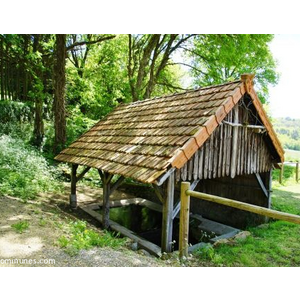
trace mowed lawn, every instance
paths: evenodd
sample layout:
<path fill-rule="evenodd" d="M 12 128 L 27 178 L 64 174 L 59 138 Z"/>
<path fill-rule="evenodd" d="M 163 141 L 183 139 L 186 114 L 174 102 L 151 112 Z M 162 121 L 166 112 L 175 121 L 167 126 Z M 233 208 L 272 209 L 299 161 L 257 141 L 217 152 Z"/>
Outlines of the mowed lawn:
<path fill-rule="evenodd" d="M 288 222 L 271 220 L 269 224 L 254 228 L 249 228 L 251 235 L 245 241 L 240 241 L 233 245 L 220 245 L 215 248 L 210 248 L 203 250 L 198 254 L 200 259 L 205 259 L 210 261 L 215 266 L 249 266 L 257 267 L 278 266 L 300 266 L 300 225 L 293 224 Z M 296 183 L 286 186 L 281 186 L 275 182 L 273 190 L 272 204 L 272 208 L 278 210 L 294 214 L 300 215 L 300 183 Z"/>

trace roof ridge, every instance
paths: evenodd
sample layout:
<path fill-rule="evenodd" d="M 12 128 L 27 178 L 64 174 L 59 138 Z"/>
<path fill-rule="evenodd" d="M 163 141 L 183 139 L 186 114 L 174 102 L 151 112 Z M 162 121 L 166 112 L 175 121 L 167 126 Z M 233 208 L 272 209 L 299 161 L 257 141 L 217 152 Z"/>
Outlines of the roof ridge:
<path fill-rule="evenodd" d="M 144 103 L 148 101 L 150 101 L 168 98 L 173 96 L 182 95 L 189 93 L 197 92 L 201 90 L 204 90 L 219 87 L 236 83 L 241 82 L 241 80 L 234 80 L 236 81 L 232 81 L 225 83 L 219 84 L 206 86 L 195 88 L 197 89 L 186 89 L 186 91 L 182 92 L 176 92 L 171 94 L 161 95 L 163 96 L 158 96 L 141 100 L 137 100 L 129 103 L 125 103 L 124 107 L 125 106 L 134 105 L 140 103 Z"/>

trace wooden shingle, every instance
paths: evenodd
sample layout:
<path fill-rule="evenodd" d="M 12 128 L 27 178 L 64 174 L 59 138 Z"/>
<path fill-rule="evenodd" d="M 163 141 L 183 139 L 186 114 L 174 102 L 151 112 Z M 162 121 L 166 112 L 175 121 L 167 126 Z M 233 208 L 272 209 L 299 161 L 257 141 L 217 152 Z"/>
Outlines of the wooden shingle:
<path fill-rule="evenodd" d="M 241 80 L 216 86 L 205 87 L 195 90 L 121 105 L 79 138 L 54 158 L 60 161 L 93 167 L 113 174 L 117 174 L 147 183 L 153 183 L 171 167 L 180 168 L 186 163 L 205 142 L 235 105 L 247 91 L 250 95 L 266 128 L 280 159 L 283 160 L 283 151 L 271 125 L 268 120 L 253 88 L 249 87 L 249 81 L 247 77 Z"/>

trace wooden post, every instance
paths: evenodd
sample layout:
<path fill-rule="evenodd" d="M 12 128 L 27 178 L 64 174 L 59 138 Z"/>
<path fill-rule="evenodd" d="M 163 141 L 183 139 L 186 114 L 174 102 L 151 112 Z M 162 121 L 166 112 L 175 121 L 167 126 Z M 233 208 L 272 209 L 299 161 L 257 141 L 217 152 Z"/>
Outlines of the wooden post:
<path fill-rule="evenodd" d="M 270 171 L 266 173 L 266 177 L 265 181 L 266 185 L 265 185 L 267 192 L 267 200 L 266 207 L 269 209 L 271 209 L 272 203 L 272 168 Z M 265 223 L 269 222 L 269 217 L 265 216 L 264 215 L 264 219 Z"/>
<path fill-rule="evenodd" d="M 110 195 L 110 183 L 113 176 L 113 175 L 106 172 L 102 172 L 102 171 L 98 169 L 99 174 L 101 178 L 103 186 L 103 197 L 102 216 L 102 224 L 105 229 L 108 229 L 110 224 L 109 219 L 109 213 L 110 205 L 109 201 Z"/>
<path fill-rule="evenodd" d="M 282 163 L 281 166 L 279 179 L 279 183 L 282 184 L 283 183 L 283 179 L 284 167 L 284 163 Z"/>
<path fill-rule="evenodd" d="M 69 198 L 70 203 L 70 207 L 73 209 L 75 209 L 77 208 L 77 204 L 76 187 L 76 183 L 77 181 L 76 174 L 78 166 L 77 164 L 72 164 L 71 173 L 71 192 Z"/>
<path fill-rule="evenodd" d="M 299 161 L 297 161 L 296 164 L 296 182 L 300 181 L 299 180 Z"/>
<path fill-rule="evenodd" d="M 169 253 L 172 251 L 172 238 L 173 224 L 173 220 L 172 216 L 173 216 L 174 194 L 174 173 L 175 172 L 171 173 L 167 181 L 167 183 L 166 196 L 164 197 L 163 210 L 162 231 L 162 240 L 161 244 L 162 252 Z"/>
<path fill-rule="evenodd" d="M 189 216 L 190 198 L 191 197 L 186 194 L 186 191 L 190 189 L 190 183 L 188 182 L 182 182 L 181 185 L 181 200 L 180 219 L 179 240 L 179 254 L 180 258 L 187 257 L 188 255 L 188 244 L 189 224 Z"/>
<path fill-rule="evenodd" d="M 271 200 L 272 194 L 272 168 L 269 172 L 268 184 L 267 189 L 268 187 L 268 206 L 266 207 L 271 208 L 272 204 L 272 198 Z"/>
<path fill-rule="evenodd" d="M 231 168 L 230 172 L 231 178 L 234 178 L 236 174 L 237 160 L 238 134 L 239 128 L 236 126 L 233 127 L 232 141 L 232 145 L 231 164 Z M 239 120 L 238 116 L 239 110 L 238 104 L 233 108 L 234 116 L 234 124 L 238 124 Z"/>
<path fill-rule="evenodd" d="M 109 203 L 110 189 L 110 185 L 105 179 L 105 182 L 103 182 L 103 205 L 102 209 L 103 225 L 106 230 L 109 226 L 109 210 L 110 208 Z"/>

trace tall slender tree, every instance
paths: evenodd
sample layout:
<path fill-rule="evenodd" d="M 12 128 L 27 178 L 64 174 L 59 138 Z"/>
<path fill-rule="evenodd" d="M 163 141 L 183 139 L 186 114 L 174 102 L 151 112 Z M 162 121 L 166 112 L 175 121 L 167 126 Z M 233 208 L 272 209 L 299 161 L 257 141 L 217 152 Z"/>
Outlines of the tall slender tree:
<path fill-rule="evenodd" d="M 53 76 L 54 90 L 54 127 L 55 131 L 54 150 L 55 154 L 64 148 L 66 141 L 66 120 L 65 97 L 66 74 L 65 70 L 66 58 L 66 34 L 57 34 L 56 37 L 55 47 L 54 68 Z"/>
<path fill-rule="evenodd" d="M 3 35 L 0 35 L 0 100 L 3 100 L 4 98 L 4 39 Z"/>

